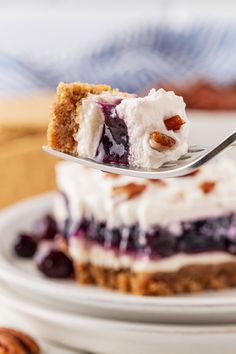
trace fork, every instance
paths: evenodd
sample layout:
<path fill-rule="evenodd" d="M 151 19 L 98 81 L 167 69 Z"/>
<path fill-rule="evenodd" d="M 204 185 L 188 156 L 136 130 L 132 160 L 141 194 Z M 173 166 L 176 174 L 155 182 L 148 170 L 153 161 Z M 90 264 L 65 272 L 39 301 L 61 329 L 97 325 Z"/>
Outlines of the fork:
<path fill-rule="evenodd" d="M 173 177 L 178 177 L 192 173 L 206 163 L 227 149 L 236 145 L 236 144 L 232 144 L 236 141 L 236 131 L 233 131 L 231 134 L 215 146 L 207 147 L 196 145 L 189 146 L 188 152 L 179 159 L 175 161 L 169 161 L 157 169 L 152 169 L 136 168 L 129 166 L 123 166 L 112 164 L 107 164 L 80 157 L 75 157 L 68 154 L 57 151 L 46 146 L 42 146 L 44 151 L 50 154 L 68 161 L 71 161 L 84 166 L 100 170 L 106 172 L 148 179 L 163 179 Z"/>

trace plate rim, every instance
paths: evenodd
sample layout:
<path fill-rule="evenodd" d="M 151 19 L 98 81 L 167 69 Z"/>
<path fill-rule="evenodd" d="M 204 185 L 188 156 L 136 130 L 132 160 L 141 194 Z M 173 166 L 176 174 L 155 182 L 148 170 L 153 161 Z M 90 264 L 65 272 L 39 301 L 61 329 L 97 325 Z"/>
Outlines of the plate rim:
<path fill-rule="evenodd" d="M 182 335 L 191 335 L 223 334 L 236 334 L 236 324 L 216 324 L 218 325 L 204 324 L 191 325 L 185 324 L 166 324 L 141 322 L 135 322 L 122 320 L 115 320 L 103 318 L 95 318 L 91 316 L 80 315 L 53 309 L 48 306 L 31 301 L 27 298 L 23 298 L 23 296 L 19 296 L 11 291 L 5 286 L 1 286 L 1 291 L 5 296 L 1 295 L 0 298 L 5 305 L 12 310 L 12 308 L 21 313 L 26 313 L 31 316 L 54 322 L 73 327 L 74 326 L 97 330 L 98 326 L 103 326 L 103 330 L 107 328 L 114 331 L 119 330 L 124 331 L 133 331 L 145 333 L 167 334 Z"/>
<path fill-rule="evenodd" d="M 172 308 L 190 310 L 204 308 L 206 309 L 220 307 L 225 309 L 234 306 L 236 309 L 236 298 L 224 296 L 214 297 L 209 296 L 205 297 L 198 296 L 198 297 L 179 296 L 161 297 L 150 296 L 146 297 L 129 294 L 121 294 L 111 290 L 92 287 L 93 291 L 84 286 L 79 287 L 75 297 L 75 289 L 71 294 L 74 302 L 82 304 L 85 303 L 89 305 L 95 302 L 104 305 L 108 305 L 107 301 L 113 307 L 117 305 L 127 306 L 130 310 L 132 306 L 145 306 L 146 309 L 153 310 L 153 305 L 160 307 L 165 305 L 165 312 L 167 309 L 174 310 Z M 40 293 L 52 299 L 56 299 L 65 300 L 58 289 L 61 289 L 62 284 L 42 277 L 33 282 L 29 281 L 35 278 L 27 273 L 22 277 L 22 270 L 16 269 L 8 262 L 0 248 L 0 279 L 9 283 L 10 281 L 19 286 L 32 292 Z M 10 206 L 0 211 L 0 234 L 2 229 L 6 228 L 12 220 L 16 214 L 25 217 L 27 210 L 32 209 L 36 210 L 39 203 L 46 206 L 51 204 L 53 197 L 57 194 L 54 192 L 48 192 L 29 198 L 25 199 Z"/>

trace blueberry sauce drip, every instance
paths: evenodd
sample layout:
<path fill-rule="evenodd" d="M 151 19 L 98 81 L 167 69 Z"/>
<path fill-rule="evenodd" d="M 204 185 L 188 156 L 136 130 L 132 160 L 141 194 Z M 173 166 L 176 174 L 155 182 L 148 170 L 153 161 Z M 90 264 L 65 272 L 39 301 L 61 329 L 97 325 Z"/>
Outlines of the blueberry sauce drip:
<path fill-rule="evenodd" d="M 164 228 L 159 226 L 155 226 L 149 229 L 148 232 L 141 230 L 138 224 L 128 227 L 115 228 L 111 229 L 107 228 L 105 223 L 100 223 L 93 220 L 83 220 L 78 227 L 77 232 L 78 237 L 85 237 L 86 240 L 96 243 L 108 249 L 112 249 L 124 253 L 132 253 L 149 256 L 151 258 L 164 258 L 179 253 L 185 253 L 190 254 L 211 251 L 223 251 L 236 255 L 236 214 L 231 214 L 221 217 L 204 219 L 191 222 L 182 222 L 181 226 L 182 228 L 181 234 L 177 235 L 173 234 L 168 228 Z"/>
<path fill-rule="evenodd" d="M 95 160 L 106 163 L 128 165 L 129 147 L 129 139 L 128 134 L 127 127 L 124 120 L 118 114 L 116 107 L 121 101 L 121 99 L 115 101 L 117 102 L 111 104 L 101 101 L 100 100 L 98 104 L 102 111 L 105 117 L 103 130 L 99 144 L 96 153 Z"/>

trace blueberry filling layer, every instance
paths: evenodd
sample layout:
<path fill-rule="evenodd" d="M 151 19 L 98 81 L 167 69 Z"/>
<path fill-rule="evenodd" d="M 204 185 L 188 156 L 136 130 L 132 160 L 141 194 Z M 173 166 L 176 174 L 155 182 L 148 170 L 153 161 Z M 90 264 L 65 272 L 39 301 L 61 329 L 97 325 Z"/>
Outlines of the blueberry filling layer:
<path fill-rule="evenodd" d="M 95 160 L 106 163 L 112 163 L 117 164 L 128 165 L 129 147 L 129 139 L 128 134 L 127 127 L 124 120 L 118 114 L 116 107 L 122 100 L 117 100 L 115 104 L 112 104 L 101 101 L 100 100 L 98 104 L 104 115 L 104 125 L 102 133 L 95 157 Z"/>
<path fill-rule="evenodd" d="M 138 224 L 128 227 L 108 229 L 105 223 L 96 222 L 95 220 L 83 220 L 77 228 L 75 235 L 82 237 L 87 241 L 94 242 L 108 249 L 113 249 L 123 253 L 132 253 L 149 256 L 151 258 L 159 258 L 168 257 L 178 253 L 185 253 L 189 254 L 210 251 L 223 251 L 236 255 L 236 214 L 229 215 L 216 218 L 211 218 L 190 222 L 181 222 L 181 228 L 182 230 L 180 234 L 176 235 L 172 233 L 166 228 L 158 226 L 150 228 L 148 232 L 141 230 Z"/>

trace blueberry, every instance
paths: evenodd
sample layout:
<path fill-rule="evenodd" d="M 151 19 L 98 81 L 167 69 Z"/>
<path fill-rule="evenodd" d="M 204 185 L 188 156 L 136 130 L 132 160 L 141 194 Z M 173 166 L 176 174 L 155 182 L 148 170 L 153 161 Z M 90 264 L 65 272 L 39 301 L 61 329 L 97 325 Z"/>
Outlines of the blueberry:
<path fill-rule="evenodd" d="M 34 234 L 37 239 L 42 240 L 49 239 L 47 240 L 53 239 L 58 232 L 58 230 L 57 225 L 55 220 L 50 214 L 43 216 L 41 219 L 37 220 L 34 226 Z"/>
<path fill-rule="evenodd" d="M 46 276 L 50 278 L 68 278 L 72 276 L 73 272 L 73 265 L 71 260 L 66 254 L 59 250 L 50 248 L 47 251 L 42 254 L 37 255 L 36 259 L 36 263 L 39 270 Z"/>
<path fill-rule="evenodd" d="M 37 249 L 37 243 L 33 237 L 29 235 L 22 233 L 17 236 L 17 237 L 14 244 L 14 250 L 17 256 L 24 258 L 32 258 L 34 255 Z"/>
<path fill-rule="evenodd" d="M 176 252 L 177 240 L 178 240 L 176 236 L 172 234 L 166 229 L 159 227 L 157 227 L 152 230 L 149 231 L 146 235 L 146 245 L 144 251 L 145 253 L 151 255 L 149 256 L 154 256 L 167 257 L 172 255 Z"/>
<path fill-rule="evenodd" d="M 223 240 L 218 240 L 211 237 L 206 236 L 206 237 L 200 235 L 194 234 L 190 234 L 186 237 L 181 237 L 180 242 L 179 240 L 178 251 L 180 252 L 191 253 L 195 253 L 207 251 L 219 250 L 223 250 L 224 248 L 224 244 Z"/>
<path fill-rule="evenodd" d="M 140 231 L 139 228 L 140 227 L 136 224 L 130 227 L 126 226 L 125 225 L 122 229 L 121 234 L 121 238 L 119 247 L 122 252 L 134 252 L 136 251 L 138 247 L 137 243 Z"/>
<path fill-rule="evenodd" d="M 190 223 L 183 223 L 183 234 L 179 240 L 178 251 L 181 252 L 192 253 L 208 251 L 219 250 L 225 250 L 225 240 L 224 235 L 225 237 L 226 228 L 222 227 L 221 218 L 216 219 L 212 218 L 213 219 L 205 219 Z"/>
<path fill-rule="evenodd" d="M 86 231 L 86 235 L 88 239 L 88 240 L 97 242 L 102 245 L 104 245 L 105 239 L 105 232 L 106 224 L 103 222 L 96 222 L 95 220 L 91 219 Z"/>
<path fill-rule="evenodd" d="M 114 248 L 119 249 L 120 244 L 121 240 L 121 232 L 119 228 L 115 228 L 111 229 L 107 228 L 105 230 L 105 242 L 104 246 L 107 248 Z"/>

